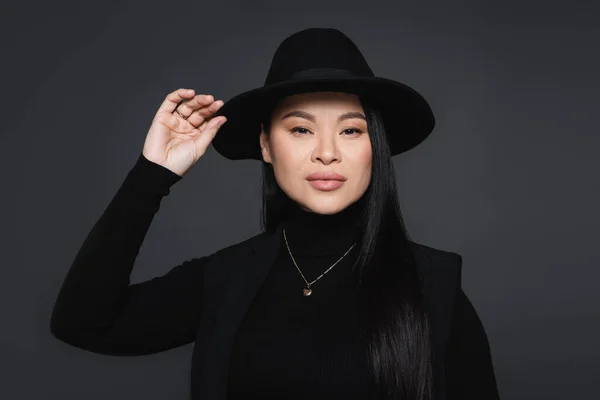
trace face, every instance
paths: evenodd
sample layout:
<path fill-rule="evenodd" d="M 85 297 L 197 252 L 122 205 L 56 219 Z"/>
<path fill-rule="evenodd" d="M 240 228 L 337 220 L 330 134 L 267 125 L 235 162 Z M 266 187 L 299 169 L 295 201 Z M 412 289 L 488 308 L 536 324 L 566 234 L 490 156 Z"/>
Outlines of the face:
<path fill-rule="evenodd" d="M 332 214 L 340 211 L 360 199 L 367 189 L 371 178 L 372 149 L 363 108 L 357 96 L 353 94 L 333 92 L 301 93 L 284 98 L 274 111 L 271 121 L 272 126 L 269 135 L 263 130 L 260 135 L 260 142 L 263 160 L 273 165 L 274 173 L 277 182 L 283 191 L 304 210 L 322 214 Z"/>

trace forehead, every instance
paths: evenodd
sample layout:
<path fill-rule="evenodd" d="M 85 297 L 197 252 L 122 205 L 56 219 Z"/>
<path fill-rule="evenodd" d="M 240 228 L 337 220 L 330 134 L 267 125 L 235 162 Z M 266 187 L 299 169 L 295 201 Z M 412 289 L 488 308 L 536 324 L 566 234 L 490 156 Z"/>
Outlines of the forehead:
<path fill-rule="evenodd" d="M 362 105 L 358 96 L 355 94 L 340 92 L 309 92 L 287 96 L 281 99 L 276 109 L 276 112 L 288 111 L 294 109 L 298 109 L 318 111 L 334 111 L 339 110 L 340 112 L 353 111 L 363 111 Z"/>

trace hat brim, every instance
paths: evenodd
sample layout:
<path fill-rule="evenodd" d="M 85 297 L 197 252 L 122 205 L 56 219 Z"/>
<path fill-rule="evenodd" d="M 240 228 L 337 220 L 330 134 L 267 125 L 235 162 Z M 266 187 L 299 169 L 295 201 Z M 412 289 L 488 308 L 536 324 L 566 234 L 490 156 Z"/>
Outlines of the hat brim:
<path fill-rule="evenodd" d="M 231 160 L 253 159 L 262 160 L 259 143 L 260 125 L 265 112 L 278 99 L 295 94 L 324 91 L 336 91 L 356 94 L 368 100 L 370 104 L 377 108 L 382 116 L 392 156 L 414 148 L 429 136 L 435 125 L 434 114 L 424 97 L 412 88 L 400 82 L 380 77 L 359 77 L 346 76 L 297 79 L 261 87 L 244 92 L 225 102 L 216 115 L 227 116 L 227 121 L 212 140 L 212 145 L 219 154 Z"/>

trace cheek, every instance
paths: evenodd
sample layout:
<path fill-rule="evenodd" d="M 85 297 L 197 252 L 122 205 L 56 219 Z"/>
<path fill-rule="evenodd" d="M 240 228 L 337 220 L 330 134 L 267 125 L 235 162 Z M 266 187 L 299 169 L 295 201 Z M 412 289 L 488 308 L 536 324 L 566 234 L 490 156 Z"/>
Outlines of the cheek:
<path fill-rule="evenodd" d="M 372 151 L 370 147 L 369 145 L 369 147 L 360 153 L 360 159 L 363 164 L 367 164 L 370 165 L 372 161 Z"/>
<path fill-rule="evenodd" d="M 281 188 L 291 188 L 297 184 L 297 179 L 302 170 L 302 161 L 300 156 L 291 143 L 284 140 L 272 140 L 271 149 L 270 153 L 276 179 Z"/>
<path fill-rule="evenodd" d="M 357 160 L 361 167 L 361 170 L 364 171 L 367 178 L 370 177 L 372 165 L 372 151 L 370 146 L 366 147 L 361 151 L 357 154 Z"/>
<path fill-rule="evenodd" d="M 285 170 L 292 167 L 294 163 L 294 158 L 295 154 L 294 149 L 291 143 L 276 135 L 271 142 L 270 152 L 272 160 L 276 169 Z"/>

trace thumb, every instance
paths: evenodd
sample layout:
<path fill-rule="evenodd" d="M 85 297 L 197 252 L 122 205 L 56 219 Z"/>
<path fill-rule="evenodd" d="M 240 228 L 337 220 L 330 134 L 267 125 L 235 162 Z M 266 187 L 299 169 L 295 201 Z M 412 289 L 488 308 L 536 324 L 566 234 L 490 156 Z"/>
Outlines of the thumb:
<path fill-rule="evenodd" d="M 227 120 L 225 116 L 213 117 L 206 125 L 205 128 L 201 131 L 200 135 L 197 136 L 195 140 L 196 147 L 198 151 L 198 154 L 205 154 L 206 150 L 217 133 L 219 129 Z"/>

